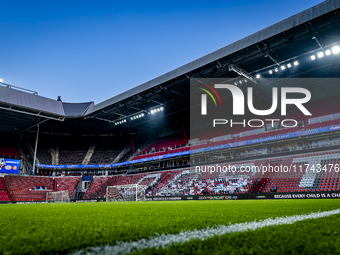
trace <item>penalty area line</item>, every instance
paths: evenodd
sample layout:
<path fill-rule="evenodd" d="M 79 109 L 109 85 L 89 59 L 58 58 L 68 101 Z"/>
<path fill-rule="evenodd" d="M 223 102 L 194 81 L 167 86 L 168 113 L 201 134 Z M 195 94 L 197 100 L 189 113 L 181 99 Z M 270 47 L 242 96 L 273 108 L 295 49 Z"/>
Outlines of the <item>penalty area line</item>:
<path fill-rule="evenodd" d="M 284 225 L 288 225 L 297 222 L 309 219 L 316 219 L 333 215 L 340 214 L 340 208 L 335 210 L 299 215 L 283 217 L 278 217 L 273 219 L 269 218 L 264 220 L 226 225 L 220 225 L 199 230 L 183 231 L 177 234 L 164 234 L 148 238 L 149 239 L 141 239 L 136 241 L 126 242 L 119 242 L 115 245 L 109 245 L 97 247 L 89 247 L 70 254 L 75 255 L 85 255 L 100 254 L 104 255 L 108 254 L 117 255 L 129 254 L 129 253 L 149 248 L 165 248 L 174 244 L 182 244 L 194 240 L 200 240 L 202 241 L 212 237 L 225 235 L 233 233 L 251 231 L 269 226 Z"/>

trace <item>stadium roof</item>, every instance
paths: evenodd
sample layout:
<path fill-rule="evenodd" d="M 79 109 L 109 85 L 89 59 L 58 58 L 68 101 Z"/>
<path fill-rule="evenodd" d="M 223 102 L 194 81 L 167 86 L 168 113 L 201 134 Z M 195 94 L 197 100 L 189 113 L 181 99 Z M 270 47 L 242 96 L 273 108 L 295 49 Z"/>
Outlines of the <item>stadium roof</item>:
<path fill-rule="evenodd" d="M 91 107 L 86 113 L 85 115 L 90 115 L 105 108 L 109 107 L 123 100 L 155 87 L 179 77 L 185 75 L 189 75 L 189 73 L 195 70 L 233 54 L 242 50 L 250 46 L 255 45 L 269 38 L 273 37 L 300 25 L 305 24 L 314 19 L 331 12 L 340 8 L 340 0 L 328 0 L 317 5 L 277 23 L 236 42 L 224 47 L 205 56 L 189 63 L 154 79 L 109 99 Z M 286 40 L 287 43 L 290 40 L 294 41 L 294 38 L 282 38 L 282 40 Z"/>
<path fill-rule="evenodd" d="M 94 105 L 94 102 L 76 103 L 67 103 L 63 102 L 62 104 L 66 115 L 68 118 L 71 117 L 79 117 L 83 116 L 88 109 Z"/>
<path fill-rule="evenodd" d="M 65 112 L 61 102 L 44 97 L 38 95 L 34 93 L 33 94 L 11 88 L 12 87 L 0 87 L 0 102 L 5 105 L 19 107 L 17 108 L 22 108 L 22 111 L 27 110 L 40 112 L 40 114 L 44 113 L 50 115 L 65 117 Z"/>

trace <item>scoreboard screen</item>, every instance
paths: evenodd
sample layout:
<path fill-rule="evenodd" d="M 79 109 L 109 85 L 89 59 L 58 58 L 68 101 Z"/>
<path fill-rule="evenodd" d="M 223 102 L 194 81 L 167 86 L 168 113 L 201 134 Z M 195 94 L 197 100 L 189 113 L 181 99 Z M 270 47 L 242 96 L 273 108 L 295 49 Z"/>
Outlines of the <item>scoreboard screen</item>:
<path fill-rule="evenodd" d="M 5 173 L 10 174 L 8 173 L 15 174 L 19 174 L 20 165 L 21 161 L 19 160 L 14 159 L 0 158 L 0 173 Z"/>

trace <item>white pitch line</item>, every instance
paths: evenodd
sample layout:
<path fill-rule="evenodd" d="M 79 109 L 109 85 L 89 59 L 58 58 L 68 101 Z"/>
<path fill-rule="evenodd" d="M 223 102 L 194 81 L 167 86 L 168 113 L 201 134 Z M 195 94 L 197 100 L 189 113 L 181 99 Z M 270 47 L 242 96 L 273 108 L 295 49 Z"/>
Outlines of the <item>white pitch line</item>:
<path fill-rule="evenodd" d="M 309 219 L 314 219 L 340 214 L 340 209 L 335 210 L 315 213 L 311 213 L 306 215 L 299 215 L 284 217 L 278 217 L 274 219 L 269 218 L 261 221 L 257 221 L 227 225 L 221 225 L 214 227 L 210 227 L 205 229 L 188 231 L 183 231 L 177 234 L 164 234 L 148 238 L 150 239 L 144 239 L 128 242 L 119 242 L 115 245 L 109 245 L 98 247 L 91 247 L 72 253 L 72 255 L 88 255 L 97 254 L 106 255 L 110 254 L 114 255 L 119 254 L 121 255 L 149 248 L 165 248 L 170 245 L 188 242 L 192 240 L 205 240 L 212 237 L 239 232 L 244 232 L 258 229 L 270 226 L 294 224 L 293 223 Z"/>

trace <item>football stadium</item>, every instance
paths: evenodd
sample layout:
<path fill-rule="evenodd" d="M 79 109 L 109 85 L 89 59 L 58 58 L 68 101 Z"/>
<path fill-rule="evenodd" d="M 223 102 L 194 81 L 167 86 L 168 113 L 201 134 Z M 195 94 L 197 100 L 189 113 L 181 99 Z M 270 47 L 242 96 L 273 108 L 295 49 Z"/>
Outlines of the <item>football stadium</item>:
<path fill-rule="evenodd" d="M 99 103 L 90 102 L 74 103 L 40 96 L 38 92 L 1 81 L 0 92 L 0 254 L 259 254 L 340 254 L 340 248 L 340 50 L 340 0 L 327 0 L 178 68 L 118 95 L 108 95 L 108 99 Z"/>

